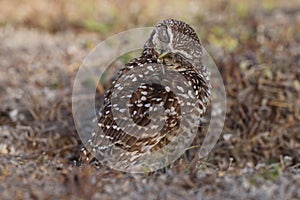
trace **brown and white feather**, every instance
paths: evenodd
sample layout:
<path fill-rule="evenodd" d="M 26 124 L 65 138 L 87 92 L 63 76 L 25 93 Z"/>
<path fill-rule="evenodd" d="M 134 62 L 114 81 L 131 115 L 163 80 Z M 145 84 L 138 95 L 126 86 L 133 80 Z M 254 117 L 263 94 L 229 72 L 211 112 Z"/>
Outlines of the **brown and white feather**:
<path fill-rule="evenodd" d="M 108 90 L 105 95 L 104 103 L 99 115 L 98 125 L 88 143 L 89 149 L 95 152 L 115 146 L 123 149 L 129 155 L 138 155 L 155 151 L 162 148 L 170 142 L 175 135 L 180 134 L 178 130 L 182 116 L 181 109 L 182 102 L 178 98 L 180 95 L 186 98 L 190 98 L 189 92 L 181 88 L 180 93 L 174 93 L 167 88 L 159 84 L 153 83 L 145 83 L 140 85 L 134 93 L 130 94 L 129 111 L 131 119 L 127 120 L 135 123 L 138 127 L 127 127 L 124 131 L 125 122 L 121 128 L 117 121 L 118 116 L 114 116 L 112 109 L 121 109 L 111 102 L 114 90 L 121 91 L 124 85 L 117 81 L 123 78 L 131 78 L 133 81 L 142 82 L 147 75 L 147 70 L 160 70 L 162 65 L 167 68 L 176 72 L 185 77 L 185 84 L 191 87 L 195 96 L 196 96 L 198 105 L 196 118 L 200 119 L 205 112 L 207 104 L 209 103 L 211 86 L 210 83 L 210 74 L 202 62 L 202 47 L 200 41 L 195 32 L 188 24 L 173 19 L 163 21 L 157 25 L 146 42 L 141 56 L 133 59 L 122 68 Z M 143 67 L 144 71 L 137 76 L 131 77 L 126 77 L 129 71 L 139 67 Z M 150 115 L 151 111 L 156 110 L 158 106 L 162 106 L 165 111 L 164 115 L 152 117 Z M 141 131 L 142 133 L 140 137 L 135 136 L 134 131 Z M 154 126 L 150 124 L 162 124 L 162 127 L 158 129 L 158 125 Z M 162 53 L 165 53 L 165 57 L 159 58 Z"/>

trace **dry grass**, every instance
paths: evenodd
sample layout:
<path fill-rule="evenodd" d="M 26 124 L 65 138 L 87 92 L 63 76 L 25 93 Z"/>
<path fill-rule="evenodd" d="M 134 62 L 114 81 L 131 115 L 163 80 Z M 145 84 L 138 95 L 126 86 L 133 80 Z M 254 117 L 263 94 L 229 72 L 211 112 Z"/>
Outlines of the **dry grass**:
<path fill-rule="evenodd" d="M 5 0 L 0 2 L 0 136 L 0 179 L 2 183 L 0 187 L 0 199 L 92 199 L 199 199 L 203 198 L 210 199 L 299 199 L 300 177 L 299 173 L 300 159 L 300 48 L 300 5 L 297 1 L 286 3 L 274 0 L 258 1 L 247 3 L 234 0 L 228 2 L 219 0 L 212 3 L 205 1 L 201 3 L 186 0 L 174 3 L 158 1 L 144 2 L 75 0 L 71 2 L 30 0 L 16 1 Z M 193 160 L 193 151 L 190 151 L 171 166 L 161 171 L 145 175 L 132 175 L 111 170 L 101 166 L 80 165 L 79 150 L 80 145 L 73 122 L 71 108 L 71 96 L 73 81 L 77 70 L 84 57 L 99 40 L 118 32 L 135 27 L 152 26 L 162 19 L 171 17 L 178 18 L 193 24 L 205 46 L 215 60 L 222 74 L 227 94 L 227 116 L 222 136 L 214 149 L 206 160 Z"/>

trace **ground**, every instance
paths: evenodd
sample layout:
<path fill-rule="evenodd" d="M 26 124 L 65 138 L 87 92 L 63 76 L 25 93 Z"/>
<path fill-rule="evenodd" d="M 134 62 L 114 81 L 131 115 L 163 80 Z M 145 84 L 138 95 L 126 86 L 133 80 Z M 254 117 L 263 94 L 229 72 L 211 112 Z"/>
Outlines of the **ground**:
<path fill-rule="evenodd" d="M 143 2 L 115 1 L 109 2 L 76 0 L 70 3 L 28 0 L 29 1 L 11 1 L 5 0 L 0 2 L 0 161 L 0 199 L 300 199 L 300 45 L 300 3 L 296 1 L 283 2 L 274 0 L 247 2 L 233 1 L 203 1 L 200 5 L 199 1 L 164 2 L 162 6 L 160 1 Z M 132 28 L 152 26 L 163 19 L 172 17 L 184 20 L 195 28 L 203 44 L 215 61 L 222 75 L 227 95 L 227 114 L 222 134 L 212 152 L 204 159 L 196 160 L 188 152 L 168 168 L 153 173 L 133 174 L 116 171 L 100 165 L 82 163 L 80 157 L 81 142 L 76 132 L 72 116 L 71 101 L 73 83 L 77 71 L 86 55 L 102 40 L 116 33 Z M 128 12 L 124 13 L 124 6 L 128 7 Z"/>

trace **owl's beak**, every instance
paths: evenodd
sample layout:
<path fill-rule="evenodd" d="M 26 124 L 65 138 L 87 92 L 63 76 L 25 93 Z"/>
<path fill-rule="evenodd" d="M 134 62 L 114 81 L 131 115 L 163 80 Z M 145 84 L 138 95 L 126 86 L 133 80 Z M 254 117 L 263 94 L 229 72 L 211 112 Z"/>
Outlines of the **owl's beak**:
<path fill-rule="evenodd" d="M 158 57 L 158 59 L 161 59 L 166 56 L 169 52 L 165 51 L 166 52 L 162 52 Z"/>

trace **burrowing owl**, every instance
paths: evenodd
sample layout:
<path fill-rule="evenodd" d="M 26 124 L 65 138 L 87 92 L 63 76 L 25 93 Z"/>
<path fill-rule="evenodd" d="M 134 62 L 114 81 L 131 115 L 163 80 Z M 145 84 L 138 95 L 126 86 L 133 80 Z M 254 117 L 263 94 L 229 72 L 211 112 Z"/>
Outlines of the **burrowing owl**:
<path fill-rule="evenodd" d="M 173 137 L 184 132 L 188 132 L 189 127 L 187 125 L 178 132 L 183 116 L 182 106 L 190 104 L 184 102 L 194 98 L 197 105 L 196 111 L 192 118 L 198 119 L 204 114 L 210 98 L 210 74 L 202 62 L 202 46 L 194 30 L 187 24 L 181 21 L 170 19 L 157 24 L 145 44 L 141 56 L 133 59 L 120 70 L 116 78 L 112 83 L 110 88 L 106 91 L 103 108 L 101 109 L 97 127 L 94 131 L 92 138 L 88 142 L 88 149 L 96 153 L 109 148 L 115 147 L 123 149 L 126 153 L 122 155 L 136 156 L 151 152 L 154 152 L 169 144 Z M 182 83 L 185 87 L 176 85 L 176 80 L 171 80 L 172 87 L 177 88 L 177 92 L 171 91 L 171 87 L 161 84 L 164 80 L 160 80 L 155 83 L 144 81 L 150 74 L 157 71 L 164 75 L 164 70 L 172 71 L 184 77 Z M 127 86 L 135 83 L 139 84 L 134 91 L 127 94 L 123 92 Z M 119 94 L 119 100 L 126 97 L 129 99 L 124 104 L 112 101 L 114 94 Z M 149 116 L 160 107 L 164 109 L 163 116 Z M 125 117 L 121 114 L 128 111 L 130 117 Z M 122 123 L 117 123 L 118 120 L 122 120 Z M 129 73 L 136 69 L 135 73 Z"/>

